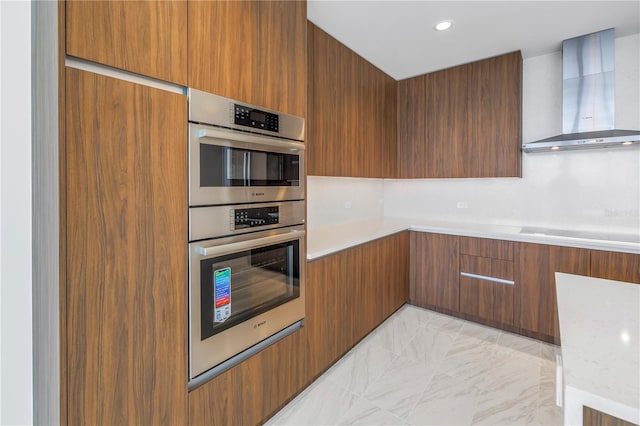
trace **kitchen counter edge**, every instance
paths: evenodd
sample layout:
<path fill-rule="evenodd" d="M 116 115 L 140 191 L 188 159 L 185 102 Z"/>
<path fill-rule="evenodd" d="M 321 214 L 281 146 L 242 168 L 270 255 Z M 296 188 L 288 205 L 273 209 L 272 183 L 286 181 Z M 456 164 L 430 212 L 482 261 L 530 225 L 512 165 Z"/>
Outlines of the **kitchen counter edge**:
<path fill-rule="evenodd" d="M 636 243 L 560 236 L 531 234 L 521 233 L 522 226 L 486 224 L 459 222 L 446 222 L 421 219 L 387 218 L 371 219 L 312 228 L 308 229 L 307 238 L 307 260 L 311 261 L 353 247 L 405 231 L 425 232 L 483 238 L 562 246 L 636 254 L 640 254 L 640 244 Z"/>

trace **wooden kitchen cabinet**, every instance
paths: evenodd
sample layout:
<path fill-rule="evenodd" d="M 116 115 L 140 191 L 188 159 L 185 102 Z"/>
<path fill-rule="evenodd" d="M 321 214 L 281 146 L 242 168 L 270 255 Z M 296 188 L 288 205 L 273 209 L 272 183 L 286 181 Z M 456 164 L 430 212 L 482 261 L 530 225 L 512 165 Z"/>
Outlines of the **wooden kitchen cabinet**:
<path fill-rule="evenodd" d="M 187 420 L 187 251 L 187 189 L 186 127 L 187 101 L 185 96 L 67 67 L 64 113 L 66 117 L 62 172 L 66 180 L 62 218 L 66 232 L 61 238 L 64 245 L 62 263 L 67 281 L 61 283 L 62 312 L 62 402 L 67 424 L 186 424 Z"/>
<path fill-rule="evenodd" d="M 521 177 L 521 111 L 522 59 L 519 51 L 508 54 L 404 80 L 398 81 L 398 164 L 399 178 L 470 178 L 493 177 Z"/>
<path fill-rule="evenodd" d="M 640 255 L 636 254 L 594 250 L 590 250 L 590 268 L 589 275 L 593 277 L 621 281 L 640 284 Z"/>
<path fill-rule="evenodd" d="M 307 170 L 309 175 L 384 178 L 396 177 L 397 133 L 396 129 L 397 117 L 396 106 L 397 94 L 396 81 L 310 22 L 308 28 L 309 79 L 307 151 L 308 155 Z"/>
<path fill-rule="evenodd" d="M 457 67 L 428 74 L 398 82 L 398 140 L 399 176 L 403 178 L 444 177 L 466 177 L 466 142 L 469 137 L 467 125 L 468 109 L 467 101 L 468 93 L 469 65 Z"/>
<path fill-rule="evenodd" d="M 230 1 L 190 1 L 188 9 L 188 86 L 194 88 L 285 113 L 306 117 L 307 97 L 307 25 L 305 1 Z"/>
<path fill-rule="evenodd" d="M 307 297 L 305 327 L 309 343 L 309 373 L 312 378 L 322 373 L 339 358 L 407 301 L 408 297 L 408 236 L 405 232 L 352 248 L 309 262 L 307 266 Z"/>
<path fill-rule="evenodd" d="M 255 425 L 262 424 L 311 381 L 307 372 L 308 352 L 305 327 L 297 331 L 265 349 L 189 393 L 189 424 L 194 426 L 205 425 Z"/>
<path fill-rule="evenodd" d="M 522 333 L 543 340 L 558 344 L 560 343 L 555 284 L 555 272 L 561 272 L 582 275 L 589 275 L 589 250 L 576 248 L 527 243 L 517 243 L 515 251 L 515 311 L 517 315 L 516 321 Z"/>
<path fill-rule="evenodd" d="M 470 319 L 490 325 L 506 326 L 513 330 L 514 324 L 514 290 L 515 289 L 513 255 L 514 242 L 479 238 L 459 237 L 460 249 L 460 312 Z"/>
<path fill-rule="evenodd" d="M 454 314 L 459 311 L 459 249 L 457 236 L 417 232 L 411 232 L 410 241 L 410 302 L 415 305 L 441 311 L 447 313 Z"/>
<path fill-rule="evenodd" d="M 127 0 L 87 1 L 66 1 L 66 54 L 75 57 L 181 85 L 187 85 L 187 2 L 179 0 L 165 1 L 131 1 Z"/>

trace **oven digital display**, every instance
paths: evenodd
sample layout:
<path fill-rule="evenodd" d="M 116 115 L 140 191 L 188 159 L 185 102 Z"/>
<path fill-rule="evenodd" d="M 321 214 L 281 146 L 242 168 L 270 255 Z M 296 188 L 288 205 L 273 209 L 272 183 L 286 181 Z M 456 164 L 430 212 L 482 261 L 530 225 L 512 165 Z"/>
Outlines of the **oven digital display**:
<path fill-rule="evenodd" d="M 279 115 L 272 113 L 237 104 L 234 104 L 234 124 L 275 132 L 279 132 Z"/>
<path fill-rule="evenodd" d="M 279 206 L 272 206 L 268 207 L 249 208 L 241 209 L 233 209 L 234 229 L 240 229 L 254 227 L 273 225 L 279 223 Z"/>
<path fill-rule="evenodd" d="M 258 122 L 263 123 L 266 121 L 266 115 L 265 113 L 260 111 L 252 110 L 249 115 L 250 116 L 250 120 Z"/>

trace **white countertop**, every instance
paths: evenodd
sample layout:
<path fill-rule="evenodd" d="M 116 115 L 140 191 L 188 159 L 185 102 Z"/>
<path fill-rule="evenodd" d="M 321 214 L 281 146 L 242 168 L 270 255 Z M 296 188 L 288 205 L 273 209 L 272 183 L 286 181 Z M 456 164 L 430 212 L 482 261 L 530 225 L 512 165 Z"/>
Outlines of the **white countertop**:
<path fill-rule="evenodd" d="M 614 251 L 640 254 L 640 243 L 593 238 L 591 234 L 577 232 L 573 235 L 568 232 L 561 232 L 566 235 L 543 234 L 544 230 L 517 226 L 455 222 L 436 221 L 417 218 L 401 218 L 386 217 L 377 219 L 371 219 L 308 229 L 307 246 L 307 259 L 311 260 L 377 239 L 407 230 L 515 241 L 527 242 L 592 249 Z M 639 236 L 628 236 L 633 239 Z"/>
<path fill-rule="evenodd" d="M 562 349 L 565 425 L 582 424 L 582 405 L 587 406 L 636 424 L 640 424 L 640 285 L 561 273 L 556 273 L 556 287 Z"/>

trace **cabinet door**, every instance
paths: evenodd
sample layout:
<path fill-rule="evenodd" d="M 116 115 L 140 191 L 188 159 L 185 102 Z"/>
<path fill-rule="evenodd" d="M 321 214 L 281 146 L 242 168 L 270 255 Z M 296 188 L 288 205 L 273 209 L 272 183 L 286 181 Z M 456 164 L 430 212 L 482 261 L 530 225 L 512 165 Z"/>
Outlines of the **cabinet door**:
<path fill-rule="evenodd" d="M 399 107 L 398 114 L 399 144 L 400 157 L 399 172 L 401 177 L 410 178 L 428 178 L 465 177 L 464 160 L 466 153 L 466 142 L 468 138 L 467 107 L 468 83 L 468 66 L 464 65 L 445 70 L 427 74 L 398 82 Z"/>
<path fill-rule="evenodd" d="M 558 322 L 555 282 L 555 272 L 560 272 L 583 275 L 587 275 L 589 270 L 589 251 L 584 249 L 525 243 L 519 243 L 516 247 L 515 265 L 516 273 L 516 293 L 515 297 L 517 318 L 517 325 L 526 332 L 533 332 L 538 337 L 556 343 L 560 341 Z"/>
<path fill-rule="evenodd" d="M 519 51 L 469 64 L 469 75 L 468 116 L 469 132 L 465 155 L 465 177 L 521 177 L 521 107 L 522 59 Z"/>
<path fill-rule="evenodd" d="M 187 2 L 178 0 L 168 1 L 145 1 L 112 0 L 108 1 L 66 1 L 66 54 L 76 57 L 181 85 L 187 85 Z"/>
<path fill-rule="evenodd" d="M 408 233 L 402 233 L 339 252 L 307 263 L 306 308 L 305 328 L 309 339 L 310 357 L 309 362 L 310 376 L 314 377 L 322 372 L 406 302 L 408 298 Z"/>
<path fill-rule="evenodd" d="M 496 280 L 513 281 L 513 262 L 502 260 L 460 254 L 460 312 L 473 316 L 482 320 L 491 321 L 506 325 L 513 325 L 513 305 L 514 285 Z M 466 274 L 471 274 L 485 278 L 472 277 Z"/>
<path fill-rule="evenodd" d="M 459 263 L 458 240 L 457 236 L 416 232 L 412 232 L 410 239 L 410 300 L 412 304 L 423 307 L 440 309 L 451 312 L 457 312 L 459 307 Z"/>
<path fill-rule="evenodd" d="M 590 271 L 589 275 L 593 277 L 621 281 L 640 284 L 640 255 L 636 254 L 591 250 L 590 253 Z"/>
<path fill-rule="evenodd" d="M 457 178 L 521 176 L 521 97 L 522 65 L 520 52 L 509 54 L 403 80 L 398 83 L 398 140 L 399 176 L 409 178 Z"/>
<path fill-rule="evenodd" d="M 306 117 L 307 88 L 306 37 L 306 1 L 190 1 L 188 13 L 188 31 L 189 37 L 188 56 L 189 62 L 188 85 L 197 89 L 275 110 L 303 117 Z"/>
<path fill-rule="evenodd" d="M 67 281 L 61 293 L 66 296 L 65 359 L 68 420 L 70 424 L 185 424 L 187 420 L 187 220 L 186 97 L 180 95 L 82 71 L 68 68 L 66 72 L 66 152 L 64 156 L 66 180 L 66 243 L 65 264 Z"/>
<path fill-rule="evenodd" d="M 397 128 L 396 81 L 372 65 L 316 26 L 309 22 L 309 109 L 308 132 L 308 175 L 390 178 L 396 176 Z"/>

